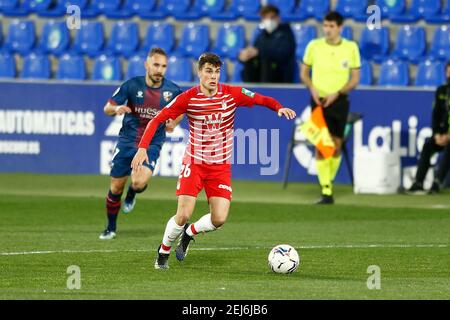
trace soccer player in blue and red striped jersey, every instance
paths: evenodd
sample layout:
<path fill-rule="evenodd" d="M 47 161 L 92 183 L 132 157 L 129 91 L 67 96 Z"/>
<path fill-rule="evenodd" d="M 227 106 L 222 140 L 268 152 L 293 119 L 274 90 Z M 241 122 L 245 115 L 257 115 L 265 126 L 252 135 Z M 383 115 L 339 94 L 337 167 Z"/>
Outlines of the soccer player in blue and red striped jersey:
<path fill-rule="evenodd" d="M 123 212 L 128 213 L 132 211 L 136 202 L 136 194 L 145 190 L 155 168 L 156 163 L 159 157 L 161 148 L 166 138 L 166 131 L 171 132 L 177 124 L 181 121 L 182 117 L 167 121 L 159 125 L 152 143 L 146 148 L 149 161 L 142 170 L 138 172 L 132 171 L 130 165 L 134 156 L 137 151 L 140 140 L 149 121 L 153 119 L 163 108 L 182 92 L 177 85 L 164 77 L 166 72 L 168 59 L 166 53 L 161 48 L 153 48 L 149 53 L 145 63 L 146 75 L 132 78 L 122 84 L 115 92 L 104 108 L 105 113 L 111 116 L 124 115 L 122 126 L 112 162 L 110 189 L 106 199 L 106 207 L 108 222 L 106 229 L 99 238 L 103 240 L 108 240 L 116 237 L 116 223 L 121 204 L 121 197 L 130 174 L 131 180 L 124 203 Z"/>

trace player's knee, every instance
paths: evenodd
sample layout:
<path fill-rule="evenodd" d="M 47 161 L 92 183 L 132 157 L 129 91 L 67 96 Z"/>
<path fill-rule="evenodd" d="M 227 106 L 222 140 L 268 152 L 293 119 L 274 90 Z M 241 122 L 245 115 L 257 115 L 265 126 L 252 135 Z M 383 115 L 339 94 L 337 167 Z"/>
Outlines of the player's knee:
<path fill-rule="evenodd" d="M 124 189 L 124 186 L 117 184 L 112 184 L 110 187 L 110 191 L 114 194 L 122 194 Z"/>
<path fill-rule="evenodd" d="M 190 219 L 191 213 L 185 208 L 179 208 L 177 212 L 176 217 L 175 219 L 178 225 L 183 225 Z"/>
<path fill-rule="evenodd" d="M 145 188 L 147 184 L 147 182 L 146 181 L 142 179 L 142 180 L 133 181 L 132 184 L 132 188 L 137 191 L 140 190 L 146 189 Z"/>
<path fill-rule="evenodd" d="M 212 224 L 217 228 L 219 228 L 223 225 L 225 224 L 226 220 L 226 216 L 212 216 L 211 219 Z"/>

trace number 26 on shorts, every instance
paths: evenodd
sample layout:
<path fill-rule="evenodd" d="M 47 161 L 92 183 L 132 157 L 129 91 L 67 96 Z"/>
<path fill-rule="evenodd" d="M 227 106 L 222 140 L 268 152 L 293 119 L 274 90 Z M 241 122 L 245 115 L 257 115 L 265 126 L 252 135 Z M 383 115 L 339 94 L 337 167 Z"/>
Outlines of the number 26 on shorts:
<path fill-rule="evenodd" d="M 191 173 L 190 164 L 183 164 L 181 168 L 181 172 L 179 176 L 179 179 L 183 178 L 181 177 L 187 178 L 189 177 Z"/>

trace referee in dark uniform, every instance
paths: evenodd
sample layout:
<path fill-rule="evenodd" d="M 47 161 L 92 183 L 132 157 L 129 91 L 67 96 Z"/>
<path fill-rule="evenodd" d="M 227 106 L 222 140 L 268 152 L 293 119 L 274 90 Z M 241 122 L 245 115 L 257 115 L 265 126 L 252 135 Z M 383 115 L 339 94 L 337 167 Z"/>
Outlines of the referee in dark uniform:
<path fill-rule="evenodd" d="M 450 103 L 450 62 L 448 62 L 446 68 L 447 84 L 441 86 L 436 90 L 432 118 L 432 124 L 433 136 L 426 141 L 421 152 L 418 168 L 416 175 L 415 181 L 407 193 L 418 194 L 424 194 L 423 182 L 430 167 L 430 158 L 437 152 L 444 152 L 441 160 L 433 183 L 429 193 L 438 193 L 442 187 L 450 167 L 450 115 L 449 111 Z"/>
<path fill-rule="evenodd" d="M 320 152 L 316 150 L 316 162 L 319 181 L 323 194 L 317 204 L 334 204 L 332 183 L 340 166 L 341 158 L 341 150 L 347 118 L 350 106 L 348 97 L 348 93 L 358 85 L 360 78 L 360 55 L 358 46 L 356 42 L 347 40 L 341 37 L 343 26 L 343 18 L 338 12 L 330 12 L 325 17 L 323 25 L 324 37 L 313 40 L 309 43 L 305 51 L 301 73 L 301 79 L 311 92 L 311 105 L 313 109 L 318 105 L 323 106 L 325 119 L 336 149 L 335 153 L 332 158 L 325 159 Z M 309 76 L 312 70 L 312 78 Z"/>

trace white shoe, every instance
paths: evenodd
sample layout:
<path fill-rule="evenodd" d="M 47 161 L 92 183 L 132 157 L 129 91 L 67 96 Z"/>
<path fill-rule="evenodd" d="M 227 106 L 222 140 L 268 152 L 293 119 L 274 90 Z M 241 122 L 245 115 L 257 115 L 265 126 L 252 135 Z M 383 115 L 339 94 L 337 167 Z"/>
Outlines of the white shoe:
<path fill-rule="evenodd" d="M 125 201 L 123 207 L 123 213 L 126 214 L 130 213 L 134 208 L 136 203 L 136 196 L 131 203 L 129 203 Z"/>
<path fill-rule="evenodd" d="M 101 240 L 111 240 L 115 238 L 116 237 L 116 233 L 114 231 L 106 230 L 99 236 L 100 241 Z"/>

